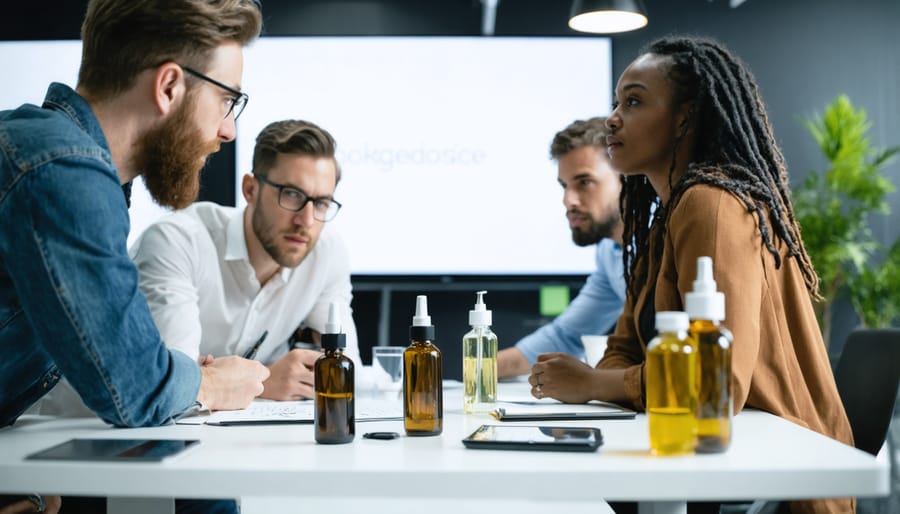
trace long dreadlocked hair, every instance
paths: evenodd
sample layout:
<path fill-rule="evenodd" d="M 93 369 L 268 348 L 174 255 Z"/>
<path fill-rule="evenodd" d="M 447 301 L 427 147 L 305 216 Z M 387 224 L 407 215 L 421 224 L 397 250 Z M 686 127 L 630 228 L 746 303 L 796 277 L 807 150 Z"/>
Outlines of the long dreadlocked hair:
<path fill-rule="evenodd" d="M 756 214 L 765 246 L 779 268 L 782 261 L 773 241 L 772 232 L 787 245 L 789 257 L 797 257 L 809 293 L 817 299 L 819 280 L 803 244 L 791 201 L 784 157 L 777 145 L 755 80 L 747 67 L 721 44 L 711 39 L 675 36 L 659 39 L 641 52 L 668 57 L 667 78 L 672 86 L 675 106 L 687 101 L 693 102 L 688 119 L 673 144 L 669 180 L 672 191 L 667 206 L 675 206 L 686 189 L 697 184 L 707 184 L 729 191 L 741 199 L 749 212 Z M 647 280 L 651 232 L 656 261 L 661 258 L 665 228 L 671 210 L 661 204 L 657 194 L 643 175 L 625 177 L 621 201 L 624 229 L 624 241 L 628 241 L 623 256 L 630 294 L 635 297 L 641 284 Z M 690 127 L 696 132 L 693 162 L 675 184 L 671 185 L 676 153 Z M 659 225 L 651 231 L 651 213 L 655 210 L 653 225 Z"/>

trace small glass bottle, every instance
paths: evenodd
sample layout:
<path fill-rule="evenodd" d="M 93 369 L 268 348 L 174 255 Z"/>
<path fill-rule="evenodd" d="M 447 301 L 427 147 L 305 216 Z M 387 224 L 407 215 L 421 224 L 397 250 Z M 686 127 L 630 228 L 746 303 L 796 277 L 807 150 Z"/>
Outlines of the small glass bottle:
<path fill-rule="evenodd" d="M 648 344 L 645 371 L 646 408 L 648 420 L 651 450 L 657 455 L 675 455 L 691 453 L 695 450 L 697 431 L 695 413 L 697 399 L 696 358 L 695 344 L 688 333 L 689 320 L 686 312 L 656 312 L 656 327 L 659 334 Z"/>
<path fill-rule="evenodd" d="M 473 328 L 463 336 L 463 372 L 464 394 L 464 413 L 486 413 L 495 409 L 497 398 L 497 361 L 498 339 L 491 329 L 492 315 L 491 311 L 486 309 L 484 298 L 486 291 L 480 291 L 476 293 L 477 300 L 473 310 L 469 310 L 469 323 Z"/>
<path fill-rule="evenodd" d="M 354 364 L 343 352 L 346 342 L 346 336 L 341 331 L 338 313 L 339 306 L 335 301 L 329 305 L 329 318 L 321 338 L 324 352 L 315 362 L 314 367 L 315 412 L 314 421 L 316 442 L 326 444 L 339 444 L 352 442 L 355 436 L 354 375 Z"/>
<path fill-rule="evenodd" d="M 427 308 L 427 296 L 417 296 L 416 311 L 410 331 L 411 345 L 404 351 L 403 358 L 404 371 L 403 384 L 404 412 L 404 426 L 408 436 L 426 436 L 439 435 L 443 429 L 442 358 L 440 350 L 433 344 L 434 330 Z"/>
<path fill-rule="evenodd" d="M 693 291 L 685 294 L 685 307 L 690 320 L 689 331 L 697 343 L 699 388 L 696 415 L 698 427 L 698 438 L 696 452 L 701 453 L 718 453 L 726 451 L 730 445 L 733 410 L 732 371 L 732 333 L 720 323 L 725 317 L 725 294 L 716 291 L 716 283 L 713 277 L 713 263 L 711 257 L 698 257 L 697 266 L 697 277 L 693 284 Z"/>

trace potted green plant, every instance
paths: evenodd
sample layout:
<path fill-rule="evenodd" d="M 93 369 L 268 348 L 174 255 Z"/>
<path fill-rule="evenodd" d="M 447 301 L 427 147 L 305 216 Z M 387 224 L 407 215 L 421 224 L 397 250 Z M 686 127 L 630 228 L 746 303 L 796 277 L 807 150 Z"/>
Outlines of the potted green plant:
<path fill-rule="evenodd" d="M 900 317 L 900 238 L 884 254 L 881 265 L 869 265 L 857 270 L 855 275 L 848 282 L 849 298 L 854 308 L 859 315 L 863 326 L 869 328 L 878 328 L 891 326 L 892 322 Z"/>
<path fill-rule="evenodd" d="M 886 197 L 895 187 L 880 172 L 900 150 L 900 146 L 882 149 L 873 146 L 867 134 L 871 125 L 864 110 L 855 108 L 845 95 L 839 95 L 826 108 L 823 114 L 803 121 L 828 161 L 828 169 L 822 173 L 812 170 L 794 194 L 795 213 L 801 228 L 804 243 L 821 281 L 820 292 L 822 297 L 814 305 L 826 345 L 831 341 L 831 309 L 838 295 L 845 290 L 864 324 L 888 324 L 896 315 L 897 302 L 892 303 L 893 313 L 877 295 L 884 293 L 886 280 L 896 280 L 900 271 L 898 243 L 885 253 L 881 267 L 875 267 L 873 256 L 878 254 L 881 247 L 869 228 L 869 218 L 873 213 L 890 214 Z M 896 299 L 898 287 L 891 291 Z"/>

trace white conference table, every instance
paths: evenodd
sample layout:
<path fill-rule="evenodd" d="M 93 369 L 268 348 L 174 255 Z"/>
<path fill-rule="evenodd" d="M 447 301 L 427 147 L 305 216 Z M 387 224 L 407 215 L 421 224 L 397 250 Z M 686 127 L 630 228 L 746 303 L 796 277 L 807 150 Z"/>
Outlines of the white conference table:
<path fill-rule="evenodd" d="M 486 415 L 464 415 L 460 389 L 445 390 L 443 435 L 435 437 L 404 437 L 387 441 L 361 438 L 366 431 L 403 431 L 401 421 L 358 422 L 355 441 L 347 445 L 316 445 L 311 425 L 277 425 L 231 427 L 176 425 L 155 428 L 111 429 L 95 419 L 23 417 L 14 426 L 0 431 L 0 493 L 21 492 L 109 497 L 109 513 L 173 512 L 172 498 L 245 498 L 248 507 L 261 498 L 296 499 L 296 511 L 317 512 L 319 508 L 304 508 L 304 501 L 334 513 L 333 506 L 371 500 L 372 505 L 390 506 L 393 501 L 428 502 L 467 500 L 502 506 L 506 502 L 536 502 L 537 506 L 588 505 L 609 512 L 604 501 L 637 501 L 641 513 L 685 513 L 687 501 L 886 496 L 889 492 L 889 465 L 885 450 L 877 458 L 764 412 L 747 410 L 734 418 L 734 443 L 725 454 L 657 458 L 650 454 L 646 417 L 617 421 L 544 422 L 540 425 L 597 426 L 603 431 L 604 444 L 597 453 L 536 452 L 465 449 L 460 440 L 484 423 L 500 423 Z M 25 461 L 24 456 L 75 437 L 160 438 L 201 439 L 200 446 L 169 462 L 154 464 Z M 527 384 L 501 384 L 500 395 L 521 396 Z"/>

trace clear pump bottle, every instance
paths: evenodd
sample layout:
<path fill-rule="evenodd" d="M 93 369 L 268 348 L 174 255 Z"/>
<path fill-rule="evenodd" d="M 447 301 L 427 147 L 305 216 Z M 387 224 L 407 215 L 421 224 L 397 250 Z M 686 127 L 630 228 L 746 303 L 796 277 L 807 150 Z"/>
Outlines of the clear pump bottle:
<path fill-rule="evenodd" d="M 411 344 L 404 352 L 403 359 L 404 371 L 403 386 L 404 408 L 404 426 L 408 436 L 424 436 L 439 435 L 443 430 L 442 358 L 440 350 L 433 344 L 434 330 L 427 308 L 427 296 L 419 295 L 416 302 L 416 311 L 410 331 Z"/>
<path fill-rule="evenodd" d="M 686 310 L 690 320 L 689 332 L 697 342 L 698 352 L 698 370 L 699 388 L 696 415 L 698 427 L 698 438 L 696 452 L 701 453 L 717 453 L 726 451 L 730 445 L 733 410 L 732 367 L 732 334 L 721 323 L 725 317 L 725 294 L 716 291 L 716 283 L 713 277 L 713 263 L 711 257 L 698 257 L 696 279 L 693 284 L 693 291 L 685 295 Z"/>
<path fill-rule="evenodd" d="M 473 310 L 469 310 L 469 323 L 473 328 L 463 336 L 463 372 L 464 394 L 464 413 L 486 413 L 495 409 L 497 398 L 497 362 L 498 338 L 491 330 L 492 316 L 491 311 L 486 309 L 484 298 L 486 291 L 480 291 L 475 294 L 477 299 Z"/>
<path fill-rule="evenodd" d="M 332 302 L 329 307 L 329 318 L 321 338 L 324 352 L 314 363 L 315 412 L 314 419 L 316 442 L 326 444 L 339 444 L 352 442 L 355 436 L 354 375 L 354 363 L 342 352 L 346 344 L 345 335 L 341 331 L 338 303 Z"/>
<path fill-rule="evenodd" d="M 656 327 L 659 334 L 648 344 L 645 371 L 646 408 L 648 419 L 651 450 L 657 455 L 675 455 L 691 453 L 695 450 L 697 429 L 695 414 L 697 398 L 697 382 L 696 378 L 697 364 L 695 344 L 688 332 L 689 321 L 687 313 L 666 311 L 656 313 Z"/>

